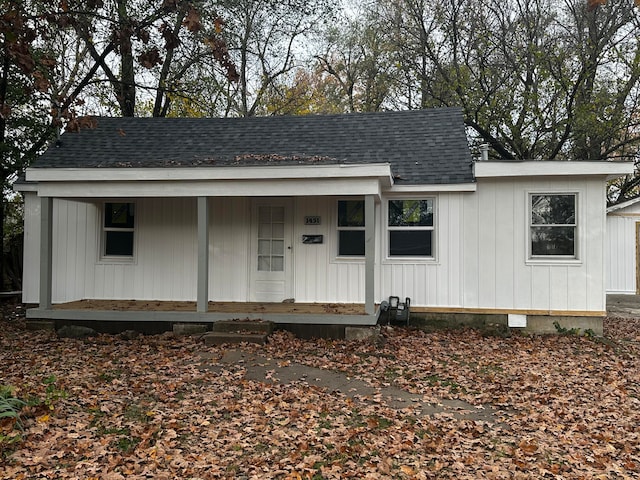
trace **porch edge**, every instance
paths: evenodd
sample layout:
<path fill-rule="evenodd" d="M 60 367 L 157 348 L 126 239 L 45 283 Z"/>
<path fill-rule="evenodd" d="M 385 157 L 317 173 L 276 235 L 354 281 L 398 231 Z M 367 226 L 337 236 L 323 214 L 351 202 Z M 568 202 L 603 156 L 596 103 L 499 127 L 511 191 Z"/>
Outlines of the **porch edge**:
<path fill-rule="evenodd" d="M 236 319 L 265 320 L 280 324 L 310 324 L 329 325 L 333 324 L 370 326 L 378 324 L 379 310 L 371 315 L 313 314 L 254 313 L 185 312 L 181 311 L 120 311 L 98 310 L 61 310 L 34 308 L 26 310 L 26 318 L 32 320 L 100 321 L 129 322 L 170 322 L 193 323 L 213 322 Z"/>

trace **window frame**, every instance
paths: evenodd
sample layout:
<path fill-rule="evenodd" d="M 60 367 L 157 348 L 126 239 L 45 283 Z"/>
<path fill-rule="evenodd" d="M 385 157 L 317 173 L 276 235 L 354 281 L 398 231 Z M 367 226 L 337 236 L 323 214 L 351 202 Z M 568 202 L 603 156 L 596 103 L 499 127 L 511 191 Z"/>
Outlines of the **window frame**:
<path fill-rule="evenodd" d="M 335 232 L 335 258 L 338 260 L 351 260 L 364 261 L 365 257 L 364 246 L 364 237 L 363 240 L 363 251 L 362 255 L 340 255 L 340 231 L 362 231 L 364 236 L 365 228 L 366 228 L 364 216 L 365 216 L 364 209 L 365 199 L 361 197 L 355 197 L 353 198 L 339 198 L 335 203 L 335 219 L 333 223 L 336 229 Z M 363 226 L 339 226 L 340 218 L 340 202 L 362 202 Z"/>
<path fill-rule="evenodd" d="M 137 246 L 137 207 L 136 203 L 126 200 L 109 200 L 102 203 L 101 208 L 100 223 L 99 227 L 100 231 L 99 260 L 102 263 L 134 263 L 136 258 Z M 133 234 L 132 247 L 132 251 L 131 255 L 115 255 L 107 254 L 107 232 L 130 232 Z M 107 210 L 108 206 L 113 204 L 125 204 L 133 206 L 133 227 L 127 227 L 107 226 Z"/>
<path fill-rule="evenodd" d="M 385 199 L 384 217 L 385 239 L 385 258 L 386 262 L 392 263 L 400 261 L 410 261 L 415 263 L 416 261 L 433 263 L 437 261 L 437 234 L 438 230 L 437 226 L 438 222 L 437 207 L 438 207 L 437 196 L 431 195 L 420 195 L 406 196 L 398 197 L 389 197 Z M 389 217 L 390 201 L 431 201 L 432 215 L 432 220 L 431 225 L 423 226 L 418 225 L 396 226 L 389 225 Z M 431 251 L 430 255 L 391 255 L 391 232 L 397 231 L 431 231 Z"/>
<path fill-rule="evenodd" d="M 580 263 L 581 241 L 580 231 L 582 222 L 580 204 L 580 192 L 573 190 L 559 190 L 557 191 L 531 191 L 527 192 L 527 216 L 526 220 L 527 228 L 527 263 Z M 548 223 L 536 224 L 533 223 L 533 198 L 537 196 L 573 196 L 574 200 L 574 224 L 546 224 Z M 574 231 L 573 244 L 573 255 L 557 254 L 533 255 L 533 230 L 542 226 L 553 228 L 563 228 L 572 227 Z"/>

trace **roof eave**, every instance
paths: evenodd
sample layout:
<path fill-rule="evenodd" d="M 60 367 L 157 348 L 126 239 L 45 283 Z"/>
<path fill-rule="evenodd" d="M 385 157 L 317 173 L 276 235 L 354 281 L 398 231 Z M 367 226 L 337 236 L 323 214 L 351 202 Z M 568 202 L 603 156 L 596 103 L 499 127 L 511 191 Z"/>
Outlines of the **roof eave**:
<path fill-rule="evenodd" d="M 525 177 L 548 176 L 604 176 L 607 180 L 634 173 L 634 162 L 588 161 L 475 161 L 473 167 L 475 178 Z"/>
<path fill-rule="evenodd" d="M 395 194 L 424 193 L 453 192 L 473 192 L 477 191 L 477 183 L 473 182 L 467 182 L 463 183 L 428 184 L 405 184 L 399 185 L 397 184 L 385 189 L 385 193 Z"/>
<path fill-rule="evenodd" d="M 385 187 L 393 184 L 391 168 L 390 163 L 372 163 L 370 164 L 308 165 L 251 166 L 241 167 L 215 167 L 139 168 L 27 168 L 26 173 L 26 181 L 31 182 L 83 182 L 160 181 L 225 180 L 250 180 L 254 179 L 269 180 L 318 178 L 367 178 L 376 177 L 381 178 Z"/>

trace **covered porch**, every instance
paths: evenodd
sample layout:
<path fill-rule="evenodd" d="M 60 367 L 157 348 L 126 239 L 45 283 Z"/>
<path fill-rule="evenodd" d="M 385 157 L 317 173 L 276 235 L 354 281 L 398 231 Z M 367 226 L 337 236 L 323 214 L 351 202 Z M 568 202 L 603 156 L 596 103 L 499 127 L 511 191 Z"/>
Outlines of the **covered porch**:
<path fill-rule="evenodd" d="M 174 169 L 171 181 L 166 169 L 154 172 L 133 169 L 119 170 L 104 169 L 98 173 L 88 170 L 78 170 L 62 172 L 43 171 L 33 172 L 29 179 L 36 182 L 31 188 L 37 195 L 39 215 L 39 283 L 38 306 L 27 311 L 28 319 L 100 321 L 211 322 L 233 318 L 269 320 L 278 323 L 364 325 L 375 325 L 379 314 L 376 307 L 376 204 L 380 204 L 381 190 L 393 184 L 388 163 L 363 166 L 317 166 L 244 168 L 240 179 L 238 169 Z M 211 281 L 224 268 L 214 256 L 216 230 L 213 226 L 221 213 L 212 209 L 212 200 L 232 197 L 249 199 L 253 221 L 255 206 L 298 198 L 362 198 L 364 206 L 364 256 L 361 260 L 362 276 L 354 279 L 364 295 L 349 300 L 364 301 L 358 304 L 333 302 L 332 296 L 317 303 L 289 303 L 286 289 L 280 299 L 257 299 L 252 291 L 233 303 L 212 295 Z M 156 302 L 133 297 L 133 300 L 122 300 L 122 296 L 107 300 L 89 300 L 66 302 L 54 299 L 54 228 L 58 228 L 54 213 L 54 199 L 95 202 L 106 201 L 126 202 L 167 197 L 189 199 L 193 216 L 190 225 L 194 238 L 191 262 L 188 298 L 196 301 L 172 301 L 167 296 Z M 291 264 L 292 252 L 303 243 L 300 232 L 286 226 L 290 231 L 291 244 L 285 241 L 284 259 Z M 286 204 L 290 212 L 286 217 L 294 225 L 301 225 L 300 214 L 293 203 Z M 255 233 L 255 225 L 246 223 L 243 239 L 249 238 L 248 230 Z M 291 273 L 288 282 L 292 284 L 296 281 Z M 169 229 L 171 224 L 165 223 L 164 229 Z"/>

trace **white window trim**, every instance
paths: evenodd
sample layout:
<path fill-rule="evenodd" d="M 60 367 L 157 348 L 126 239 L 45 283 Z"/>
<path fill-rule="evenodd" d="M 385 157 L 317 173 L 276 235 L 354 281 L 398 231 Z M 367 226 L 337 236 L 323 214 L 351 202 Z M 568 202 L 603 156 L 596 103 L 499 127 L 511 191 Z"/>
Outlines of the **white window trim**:
<path fill-rule="evenodd" d="M 383 217 L 383 222 L 382 227 L 384 232 L 383 245 L 384 259 L 383 263 L 387 264 L 402 263 L 427 263 L 429 264 L 438 263 L 439 230 L 438 225 L 438 197 L 434 195 L 403 195 L 401 196 L 389 196 L 384 198 Z M 429 226 L 393 227 L 388 225 L 389 205 L 389 201 L 395 201 L 398 200 L 433 200 L 433 225 Z M 390 243 L 390 232 L 395 231 L 410 230 L 427 230 L 432 231 L 432 247 L 431 256 L 393 256 L 389 255 Z"/>
<path fill-rule="evenodd" d="M 331 242 L 330 246 L 333 258 L 332 263 L 365 263 L 365 255 L 359 256 L 343 256 L 339 255 L 339 232 L 343 230 L 349 230 L 353 231 L 360 230 L 364 231 L 366 227 L 339 227 L 338 224 L 339 215 L 338 208 L 339 201 L 361 201 L 364 203 L 365 199 L 362 197 L 341 197 L 339 198 L 335 198 L 331 211 L 332 211 L 332 218 L 330 219 L 331 231 Z"/>
<path fill-rule="evenodd" d="M 136 202 L 129 200 L 123 200 L 116 199 L 112 200 L 103 201 L 100 206 L 100 218 L 98 226 L 99 231 L 98 238 L 98 264 L 131 264 L 136 263 L 137 255 L 138 227 L 138 206 Z M 134 205 L 134 224 L 133 228 L 123 228 L 105 227 L 105 221 L 106 209 L 105 207 L 107 203 L 125 203 Z M 134 233 L 133 238 L 133 254 L 130 256 L 105 255 L 106 243 L 106 231 L 130 231 Z"/>
<path fill-rule="evenodd" d="M 571 189 L 559 190 L 552 189 L 548 190 L 530 190 L 526 192 L 526 214 L 525 218 L 526 228 L 526 233 L 525 237 L 526 241 L 526 265 L 578 265 L 582 264 L 582 252 L 584 248 L 584 236 L 582 231 L 584 223 L 584 219 L 582 215 L 582 209 L 580 205 L 583 195 L 579 190 Z M 532 206 L 532 197 L 535 195 L 574 195 L 575 199 L 575 217 L 576 221 L 575 228 L 574 256 L 560 255 L 532 256 L 532 249 L 531 224 Z"/>

